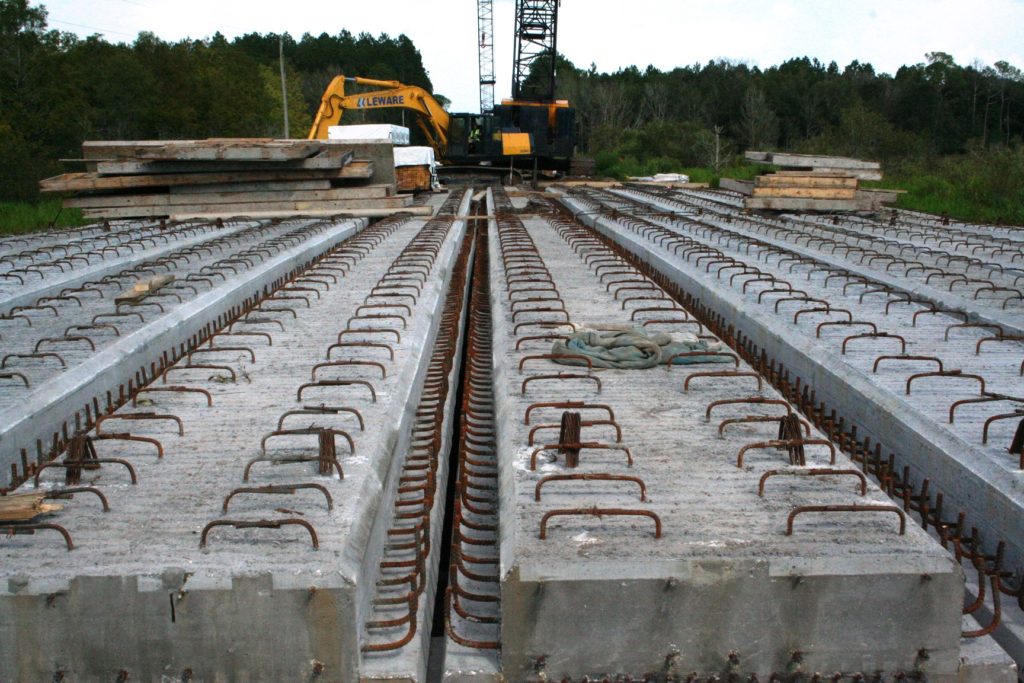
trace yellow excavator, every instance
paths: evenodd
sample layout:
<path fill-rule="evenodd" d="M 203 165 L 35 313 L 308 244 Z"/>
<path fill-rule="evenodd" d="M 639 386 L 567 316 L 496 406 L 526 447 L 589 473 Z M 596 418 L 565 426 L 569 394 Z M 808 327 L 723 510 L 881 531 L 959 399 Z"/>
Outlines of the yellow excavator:
<path fill-rule="evenodd" d="M 441 163 L 460 165 L 478 165 L 482 163 L 504 166 L 513 161 L 532 163 L 545 170 L 567 170 L 574 146 L 574 111 L 565 100 L 542 104 L 505 101 L 490 114 L 449 114 L 430 93 L 419 87 L 406 85 L 399 82 L 358 77 L 336 76 L 325 90 L 308 139 L 327 139 L 329 126 L 340 124 L 344 111 L 389 108 L 405 108 L 417 113 L 417 122 Z M 373 91 L 350 94 L 346 93 L 346 84 L 379 88 Z"/>
<path fill-rule="evenodd" d="M 418 114 L 417 121 L 430 144 L 440 157 L 447 150 L 450 121 L 450 116 L 431 94 L 419 87 L 404 85 L 396 81 L 379 80 L 357 77 L 336 76 L 329 84 L 322 97 L 321 103 L 307 139 L 327 139 L 329 127 L 339 124 L 345 110 L 390 108 L 399 107 L 412 110 Z M 345 94 L 346 83 L 386 89 L 368 93 L 356 94 Z"/>

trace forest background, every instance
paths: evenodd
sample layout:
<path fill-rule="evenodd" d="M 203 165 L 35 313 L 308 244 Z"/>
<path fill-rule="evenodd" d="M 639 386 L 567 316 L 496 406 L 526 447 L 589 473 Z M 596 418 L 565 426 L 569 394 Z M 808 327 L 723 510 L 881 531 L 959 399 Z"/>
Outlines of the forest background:
<path fill-rule="evenodd" d="M 856 61 L 844 66 L 800 57 L 763 69 L 740 62 L 716 61 L 664 70 L 632 67 L 609 74 L 578 67 L 558 55 L 557 92 L 577 109 L 580 154 L 595 157 L 599 174 L 616 178 L 679 171 L 714 185 L 721 176 L 748 178 L 765 169 L 742 162 L 745 149 L 764 149 L 844 155 L 881 161 L 887 178 L 877 185 L 908 190 L 900 205 L 970 220 L 1024 225 L 1024 73 L 1007 63 L 958 65 L 949 54 L 936 51 L 892 74 L 879 73 L 869 64 Z M 300 36 L 250 33 L 230 40 L 219 34 L 206 39 L 169 42 L 143 32 L 131 43 L 110 43 L 97 36 L 83 38 L 48 27 L 45 8 L 20 0 L 0 0 L 0 232 L 52 220 L 59 203 L 39 200 L 38 180 L 76 167 L 60 160 L 78 158 L 83 139 L 181 139 L 215 137 L 280 137 L 284 132 L 278 49 L 283 46 L 291 137 L 305 137 L 323 90 L 335 74 L 395 80 L 433 90 L 420 53 L 409 37 L 342 33 Z M 411 124 L 411 115 L 396 111 L 346 114 L 346 123 L 369 120 Z M 64 213 L 57 224 L 77 223 L 74 213 Z"/>

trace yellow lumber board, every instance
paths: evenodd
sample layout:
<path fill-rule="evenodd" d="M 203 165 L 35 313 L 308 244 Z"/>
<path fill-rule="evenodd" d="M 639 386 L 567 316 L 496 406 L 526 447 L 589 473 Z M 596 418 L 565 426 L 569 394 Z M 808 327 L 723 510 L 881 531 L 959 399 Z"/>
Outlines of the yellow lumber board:
<path fill-rule="evenodd" d="M 152 277 L 138 282 L 133 285 L 133 290 L 148 293 L 154 292 L 166 286 L 175 280 L 175 276 L 167 274 Z"/>
<path fill-rule="evenodd" d="M 815 199 L 854 199 L 856 195 L 856 188 L 833 188 L 777 187 L 754 187 L 752 197 L 810 198 Z"/>
<path fill-rule="evenodd" d="M 27 522 L 40 515 L 60 510 L 63 506 L 52 503 L 46 503 L 44 494 L 28 493 L 24 494 L 11 494 L 4 496 L 0 496 L 0 522 L 6 523 L 11 522 Z"/>
<path fill-rule="evenodd" d="M 141 280 L 133 284 L 131 289 L 122 291 L 115 298 L 115 303 L 138 301 L 155 292 L 174 281 L 175 277 L 172 275 L 159 275 L 145 280 Z"/>
<path fill-rule="evenodd" d="M 857 189 L 859 185 L 859 179 L 852 177 L 822 176 L 786 176 L 762 175 L 755 178 L 755 186 L 760 187 L 787 188 L 836 188 Z"/>

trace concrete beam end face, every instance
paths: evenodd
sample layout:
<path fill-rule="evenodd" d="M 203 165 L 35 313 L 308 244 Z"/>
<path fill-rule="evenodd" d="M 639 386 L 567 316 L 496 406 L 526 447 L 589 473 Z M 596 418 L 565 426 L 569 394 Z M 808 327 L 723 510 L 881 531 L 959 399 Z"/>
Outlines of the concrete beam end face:
<path fill-rule="evenodd" d="M 61 673 L 66 681 L 95 680 L 97 672 L 108 671 L 111 681 L 123 670 L 138 681 L 314 680 L 316 670 L 321 672 L 317 681 L 347 682 L 353 679 L 356 664 L 347 653 L 354 652 L 354 624 L 346 622 L 354 612 L 352 590 L 274 589 L 272 574 L 234 577 L 228 589 L 193 590 L 187 582 L 159 590 L 139 591 L 141 576 L 85 577 L 73 579 L 67 592 L 27 595 L 0 602 L 0 680 L 49 681 Z M 145 647 L 140 647 L 139 633 L 145 633 Z M 254 628 L 254 624 L 275 625 L 271 628 Z"/>
<path fill-rule="evenodd" d="M 1016 683 L 1018 679 L 1018 667 L 1011 655 L 1007 653 L 991 635 L 973 638 L 964 638 L 961 642 L 960 664 L 957 683 Z M 981 623 L 970 615 L 964 615 L 963 622 L 964 631 L 973 631 L 981 628 Z"/>
<path fill-rule="evenodd" d="M 960 655 L 960 601 L 963 589 L 959 572 L 925 575 L 906 573 L 863 575 L 771 576 L 767 561 L 753 561 L 743 566 L 729 559 L 719 564 L 701 562 L 699 582 L 678 575 L 655 579 L 613 579 L 617 572 L 609 568 L 605 580 L 521 580 L 518 567 L 502 582 L 502 656 L 504 673 L 511 680 L 522 680 L 542 667 L 552 681 L 568 677 L 632 675 L 663 671 L 667 661 L 675 661 L 679 673 L 719 674 L 729 669 L 731 653 L 739 658 L 733 670 L 744 679 L 754 672 L 763 680 L 775 673 L 785 675 L 794 669 L 794 653 L 799 652 L 802 672 L 929 672 L 929 678 L 957 675 Z"/>

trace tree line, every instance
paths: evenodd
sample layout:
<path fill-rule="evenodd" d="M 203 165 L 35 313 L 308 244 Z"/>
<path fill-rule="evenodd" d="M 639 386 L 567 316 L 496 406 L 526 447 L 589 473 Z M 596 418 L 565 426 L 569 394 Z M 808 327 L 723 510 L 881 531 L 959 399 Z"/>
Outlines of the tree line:
<path fill-rule="evenodd" d="M 576 106 L 581 153 L 596 157 L 599 171 L 618 177 L 695 167 L 721 171 L 747 149 L 771 149 L 857 156 L 883 161 L 888 174 L 892 169 L 944 165 L 953 174 L 965 158 L 987 174 L 974 176 L 976 186 L 1024 206 L 1024 73 L 1009 63 L 959 65 L 946 53 L 934 52 L 890 75 L 857 60 L 844 67 L 803 57 L 763 69 L 740 62 L 718 60 L 669 70 L 626 68 L 610 74 L 578 67 L 557 56 L 557 94 Z M 420 54 L 410 38 L 349 33 L 293 36 L 251 33 L 229 40 L 218 33 L 209 39 L 168 42 L 144 32 L 131 43 L 110 43 L 97 36 L 83 38 L 48 27 L 46 9 L 23 0 L 0 0 L 0 199 L 35 199 L 38 179 L 66 170 L 58 160 L 78 157 L 84 139 L 170 139 L 238 136 L 275 137 L 282 136 L 282 99 L 278 59 L 279 43 L 283 44 L 291 137 L 304 137 L 326 84 L 340 73 L 395 80 L 433 90 Z M 401 110 L 380 110 L 346 115 L 346 122 L 372 121 L 403 122 Z"/>
<path fill-rule="evenodd" d="M 83 38 L 48 27 L 46 7 L 29 5 L 28 0 L 0 0 L 0 200 L 35 200 L 38 180 L 67 170 L 59 160 L 79 158 L 83 139 L 180 139 L 218 137 L 281 137 L 283 133 L 283 102 L 278 59 L 280 38 L 285 58 L 290 137 L 305 137 L 323 92 L 330 80 L 338 74 L 360 74 L 433 89 L 420 54 L 409 37 L 349 33 L 293 36 L 251 33 L 228 40 L 219 33 L 208 39 L 167 42 L 150 33 L 140 33 L 132 43 L 110 43 L 97 36 Z M 384 112 L 384 119 L 401 122 L 401 112 Z M 359 112 L 345 118 L 348 123 L 362 120 Z"/>
<path fill-rule="evenodd" d="M 1009 63 L 958 65 L 948 53 L 931 52 L 922 63 L 902 67 L 893 75 L 876 72 L 872 65 L 855 61 L 844 67 L 804 57 L 763 69 L 740 62 L 716 61 L 663 71 L 650 67 L 643 71 L 635 67 L 602 74 L 593 67 L 581 70 L 559 55 L 557 66 L 557 94 L 576 105 L 583 148 L 598 157 L 599 165 L 653 166 L 722 166 L 746 149 L 778 149 L 858 156 L 891 163 L 936 156 L 1021 148 L 1024 133 L 1024 73 Z"/>

